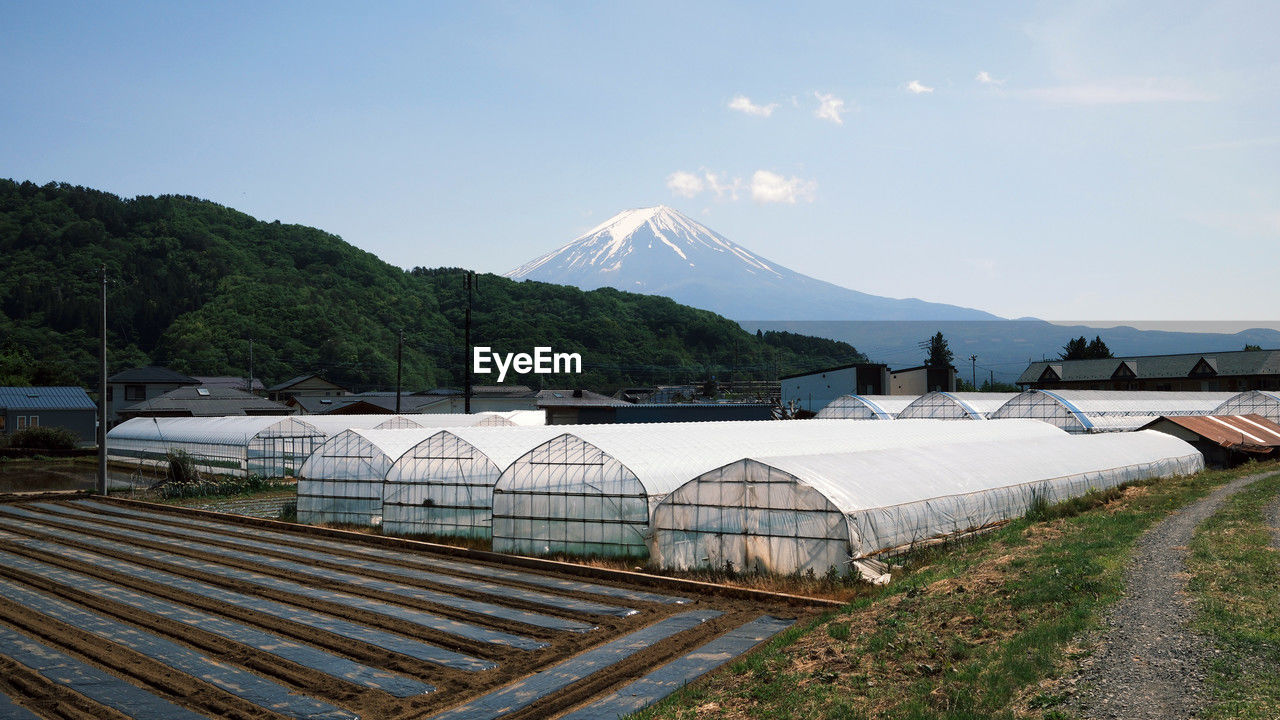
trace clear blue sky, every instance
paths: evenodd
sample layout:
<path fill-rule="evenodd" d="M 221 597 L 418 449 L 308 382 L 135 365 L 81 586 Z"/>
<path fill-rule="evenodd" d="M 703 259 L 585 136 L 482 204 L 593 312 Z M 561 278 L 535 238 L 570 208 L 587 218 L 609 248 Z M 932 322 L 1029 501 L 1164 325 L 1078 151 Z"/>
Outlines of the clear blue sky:
<path fill-rule="evenodd" d="M 177 193 L 209 198 L 259 217 L 319 226 L 398 265 L 451 265 L 501 273 L 563 243 L 623 208 L 670 204 L 753 251 L 796 270 L 866 292 L 970 305 L 1003 315 L 1078 320 L 1272 320 L 1280 301 L 1280 2 L 805 3 L 797 9 L 733 3 L 349 3 L 36 3 L 0 4 L 0 176 L 86 185 L 123 195 Z"/>

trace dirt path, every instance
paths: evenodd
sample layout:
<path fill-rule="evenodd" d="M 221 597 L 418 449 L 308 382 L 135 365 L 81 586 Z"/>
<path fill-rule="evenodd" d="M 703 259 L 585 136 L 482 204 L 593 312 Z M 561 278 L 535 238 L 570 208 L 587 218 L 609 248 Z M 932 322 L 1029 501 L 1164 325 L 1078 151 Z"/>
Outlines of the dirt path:
<path fill-rule="evenodd" d="M 1078 678 L 1076 704 L 1084 718 L 1110 718 L 1166 720 L 1195 717 L 1205 704 L 1204 686 L 1206 661 L 1212 650 L 1204 639 L 1187 627 L 1194 611 L 1186 595 L 1187 577 L 1186 555 L 1196 526 L 1214 514 L 1228 497 L 1270 473 L 1238 478 L 1157 524 L 1140 538 L 1126 577 L 1127 595 L 1109 612 L 1101 648 Z"/>

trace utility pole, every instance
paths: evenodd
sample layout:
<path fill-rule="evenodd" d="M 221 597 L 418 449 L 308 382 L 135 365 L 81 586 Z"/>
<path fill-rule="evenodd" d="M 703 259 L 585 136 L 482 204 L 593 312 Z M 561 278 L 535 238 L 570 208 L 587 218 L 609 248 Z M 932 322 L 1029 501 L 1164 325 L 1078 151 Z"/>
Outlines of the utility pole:
<path fill-rule="evenodd" d="M 253 366 L 253 341 L 251 337 L 248 341 L 248 353 L 249 357 L 248 364 L 248 369 L 249 373 L 247 390 L 251 395 L 253 392 L 254 377 Z"/>
<path fill-rule="evenodd" d="M 975 391 L 977 390 L 976 379 L 976 361 L 977 357 L 976 354 L 971 354 L 970 358 L 971 362 L 971 380 L 973 387 Z"/>
<path fill-rule="evenodd" d="M 401 414 L 401 391 L 402 369 L 403 328 L 398 332 L 397 357 L 397 370 L 396 393 L 395 414 Z"/>
<path fill-rule="evenodd" d="M 474 271 L 467 270 L 465 274 L 465 287 L 466 297 L 464 343 L 464 412 L 470 415 L 472 394 L 471 375 L 471 320 L 473 296 L 473 290 L 476 284 Z"/>
<path fill-rule="evenodd" d="M 106 441 L 107 425 L 107 311 L 106 298 L 107 280 L 106 267 L 104 263 L 101 267 L 101 315 L 100 358 L 101 362 L 100 373 L 100 401 L 98 431 L 98 492 L 103 495 L 108 494 Z"/>

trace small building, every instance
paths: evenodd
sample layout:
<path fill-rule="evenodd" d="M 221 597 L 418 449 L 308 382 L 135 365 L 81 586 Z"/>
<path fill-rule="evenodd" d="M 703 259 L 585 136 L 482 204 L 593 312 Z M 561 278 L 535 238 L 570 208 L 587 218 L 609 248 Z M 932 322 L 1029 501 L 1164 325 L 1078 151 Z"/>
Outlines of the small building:
<path fill-rule="evenodd" d="M 890 371 L 887 395 L 901 395 L 920 396 L 933 392 L 956 392 L 956 370 L 953 366 L 941 367 L 923 365 Z"/>
<path fill-rule="evenodd" d="M 1104 359 L 1043 361 L 1030 363 L 1016 382 L 1025 389 L 1132 390 L 1202 392 L 1241 392 L 1251 390 L 1280 391 L 1280 350 L 1249 350 L 1206 353 L 1121 357 Z"/>
<path fill-rule="evenodd" d="M 632 407 L 630 403 L 587 390 L 577 389 L 573 390 L 543 390 L 538 392 L 536 399 L 537 407 L 546 411 L 546 425 L 613 423 L 617 408 Z"/>
<path fill-rule="evenodd" d="M 294 412 L 290 407 L 246 392 L 225 388 L 210 388 L 198 386 L 179 388 L 141 403 L 122 409 L 120 414 L 123 419 L 138 417 L 202 417 L 248 415 L 254 416 L 289 415 Z"/>
<path fill-rule="evenodd" d="M 471 412 L 502 412 L 538 409 L 538 393 L 525 385 L 472 385 Z M 429 413 L 465 413 L 466 402 L 462 389 L 446 388 L 439 388 L 417 394 L 427 400 L 416 412 Z"/>
<path fill-rule="evenodd" d="M 1280 446 L 1280 425 L 1258 415 L 1207 415 L 1203 416 L 1169 416 L 1161 417 L 1144 426 L 1143 430 L 1156 430 L 1179 438 L 1189 443 L 1204 455 L 1206 464 L 1217 467 L 1232 467 L 1252 458 L 1259 459 L 1275 457 Z"/>
<path fill-rule="evenodd" d="M 298 397 L 338 397 L 348 395 L 349 391 L 345 388 L 329 381 L 316 374 L 305 374 L 290 379 L 282 383 L 267 388 L 268 398 L 277 402 L 284 402 L 291 398 Z"/>
<path fill-rule="evenodd" d="M 91 444 L 96 442 L 97 407 L 82 387 L 16 387 L 0 387 L 0 436 L 33 427 L 59 427 L 67 429 L 76 435 L 80 443 Z"/>
<path fill-rule="evenodd" d="M 851 394 L 874 395 L 884 394 L 888 379 L 887 365 L 873 363 L 856 363 L 821 370 L 784 376 L 780 377 L 782 406 L 793 415 L 804 415 L 815 414 L 838 397 Z"/>
<path fill-rule="evenodd" d="M 199 386 L 200 380 L 158 365 L 125 370 L 110 376 L 107 382 L 108 425 L 112 426 L 122 420 L 121 411 L 128 407 L 153 399 L 178 388 Z"/>
<path fill-rule="evenodd" d="M 193 376 L 201 386 L 211 387 L 229 388 L 256 394 L 265 394 L 265 388 L 261 380 L 257 378 L 252 378 L 252 387 L 249 386 L 249 379 L 245 377 L 225 376 Z"/>

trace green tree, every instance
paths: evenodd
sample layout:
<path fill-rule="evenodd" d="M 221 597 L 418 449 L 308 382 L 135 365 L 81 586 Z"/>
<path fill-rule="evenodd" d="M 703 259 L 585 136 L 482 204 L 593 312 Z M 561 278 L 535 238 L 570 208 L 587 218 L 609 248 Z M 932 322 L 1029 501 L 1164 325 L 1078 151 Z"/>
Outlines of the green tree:
<path fill-rule="evenodd" d="M 928 342 L 928 353 L 925 361 L 925 365 L 931 367 L 950 367 L 953 363 L 955 357 L 943 335 L 939 330 Z"/>
<path fill-rule="evenodd" d="M 1244 351 L 1258 351 L 1262 350 L 1261 345 L 1251 344 L 1245 344 L 1243 348 Z"/>
<path fill-rule="evenodd" d="M 1081 337 L 1069 340 L 1063 347 L 1059 355 L 1059 359 L 1064 360 L 1076 360 L 1088 358 L 1088 343 L 1085 337 Z"/>
<path fill-rule="evenodd" d="M 1093 359 L 1100 359 L 1113 358 L 1114 356 L 1108 347 L 1098 335 L 1088 345 L 1086 349 L 1086 357 Z"/>

